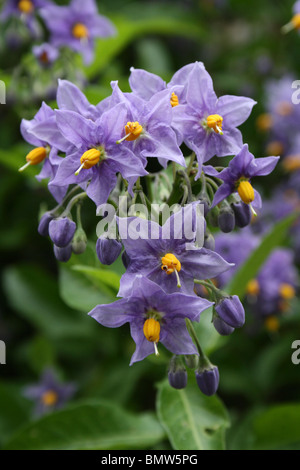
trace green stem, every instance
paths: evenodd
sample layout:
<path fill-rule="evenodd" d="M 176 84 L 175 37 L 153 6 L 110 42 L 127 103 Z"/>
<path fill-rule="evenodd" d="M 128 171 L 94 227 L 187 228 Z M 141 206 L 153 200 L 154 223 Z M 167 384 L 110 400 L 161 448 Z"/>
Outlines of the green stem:
<path fill-rule="evenodd" d="M 86 191 L 81 193 L 73 197 L 69 202 L 66 208 L 61 215 L 63 218 L 63 216 L 67 216 L 71 211 L 74 205 L 80 200 L 86 197 L 87 197 Z"/>

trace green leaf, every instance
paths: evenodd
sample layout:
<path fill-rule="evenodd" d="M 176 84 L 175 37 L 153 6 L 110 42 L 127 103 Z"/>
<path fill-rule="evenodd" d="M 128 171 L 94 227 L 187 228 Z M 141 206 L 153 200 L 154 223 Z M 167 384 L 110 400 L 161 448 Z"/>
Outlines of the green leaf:
<path fill-rule="evenodd" d="M 126 17 L 118 16 L 111 18 L 117 30 L 117 35 L 111 38 L 99 39 L 96 44 L 95 60 L 92 65 L 85 69 L 85 73 L 89 79 L 93 78 L 123 50 L 133 41 L 139 37 L 148 34 L 161 34 L 182 36 L 199 39 L 202 35 L 202 30 L 200 26 L 189 19 L 179 18 L 173 18 L 170 14 L 152 17 L 147 16 L 143 18 L 132 20 Z"/>
<path fill-rule="evenodd" d="M 56 280 L 43 270 L 33 266 L 22 265 L 24 266 L 10 267 L 4 271 L 4 289 L 10 304 L 17 311 L 48 338 L 52 340 L 63 339 L 74 337 L 89 337 L 93 331 L 93 327 L 86 315 L 79 314 L 76 310 L 72 310 L 65 305 L 60 298 Z"/>
<path fill-rule="evenodd" d="M 173 448 L 177 450 L 219 450 L 225 448 L 225 430 L 229 425 L 227 412 L 219 398 L 215 396 L 208 397 L 201 393 L 197 385 L 194 377 L 189 377 L 190 382 L 186 388 L 181 390 L 177 390 L 171 387 L 167 381 L 162 382 L 159 386 L 159 391 L 157 401 L 157 408 L 159 419 L 166 431 Z"/>
<path fill-rule="evenodd" d="M 88 266 L 82 265 L 72 265 L 72 270 L 77 272 L 82 273 L 89 279 L 93 281 L 100 288 L 102 288 L 103 284 L 112 289 L 117 293 L 119 289 L 120 280 L 120 276 L 116 272 L 106 269 L 99 269 Z"/>
<path fill-rule="evenodd" d="M 248 282 L 256 276 L 260 268 L 274 249 L 282 243 L 286 236 L 287 232 L 295 220 L 299 217 L 299 213 L 293 213 L 277 223 L 265 237 L 260 244 L 252 253 L 245 263 L 238 269 L 233 278 L 225 290 L 232 294 L 236 294 L 242 299 L 245 295 Z"/>
<path fill-rule="evenodd" d="M 9 442 L 6 448 L 12 450 L 88 450 L 141 449 L 150 448 L 164 438 L 164 432 L 157 420 L 151 413 L 134 414 L 126 411 L 112 403 L 104 401 L 92 401 L 74 405 L 46 416 L 26 427 Z"/>
<path fill-rule="evenodd" d="M 29 420 L 30 414 L 30 408 L 28 405 L 28 400 L 22 396 L 20 388 L 14 385 L 3 382 L 0 385 L 0 443 L 1 445 L 10 438 L 12 434 L 16 432 L 19 427 L 23 426 L 25 422 Z"/>

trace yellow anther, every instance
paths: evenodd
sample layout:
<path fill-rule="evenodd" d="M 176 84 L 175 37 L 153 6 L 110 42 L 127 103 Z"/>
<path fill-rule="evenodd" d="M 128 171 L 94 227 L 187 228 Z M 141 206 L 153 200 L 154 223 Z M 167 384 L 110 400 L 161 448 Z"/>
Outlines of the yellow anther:
<path fill-rule="evenodd" d="M 284 158 L 282 165 L 285 170 L 289 172 L 293 172 L 299 170 L 300 168 L 300 154 L 296 155 L 290 155 Z"/>
<path fill-rule="evenodd" d="M 211 129 L 212 129 L 218 134 L 223 135 L 222 129 L 222 125 L 223 119 L 220 115 L 216 114 L 212 115 L 209 115 L 207 118 L 207 126 Z"/>
<path fill-rule="evenodd" d="M 286 300 L 290 300 L 294 298 L 295 296 L 295 288 L 291 285 L 287 283 L 284 283 L 280 285 L 279 289 L 279 293 L 282 299 Z"/>
<path fill-rule="evenodd" d="M 178 273 L 181 269 L 181 264 L 179 260 L 172 254 L 170 253 L 168 253 L 161 259 L 162 263 L 161 269 L 165 271 L 167 274 L 171 274 L 172 273 L 176 270 Z"/>
<path fill-rule="evenodd" d="M 126 136 L 127 134 L 126 140 L 131 141 L 135 140 L 139 137 L 143 130 L 143 127 L 138 123 L 140 122 L 127 122 L 126 127 L 125 125 L 125 130 Z"/>
<path fill-rule="evenodd" d="M 179 105 L 179 100 L 177 95 L 173 92 L 172 92 L 170 100 L 171 106 L 174 107 Z"/>
<path fill-rule="evenodd" d="M 279 330 L 279 326 L 280 326 L 278 318 L 276 316 L 270 315 L 265 320 L 265 326 L 268 331 L 272 332 L 276 332 Z"/>
<path fill-rule="evenodd" d="M 98 149 L 92 148 L 84 153 L 81 157 L 80 160 L 81 165 L 75 173 L 75 175 L 78 175 L 81 170 L 84 169 L 89 169 L 98 164 L 100 160 L 101 154 L 101 153 Z"/>
<path fill-rule="evenodd" d="M 54 405 L 56 404 L 58 400 L 58 396 L 56 392 L 52 390 L 48 390 L 42 395 L 41 400 L 44 405 L 49 407 Z"/>
<path fill-rule="evenodd" d="M 299 14 L 295 14 L 291 21 L 291 22 L 293 25 L 295 29 L 299 29 L 300 27 L 300 14 L 298 13 Z"/>
<path fill-rule="evenodd" d="M 255 197 L 254 190 L 250 182 L 246 180 L 243 180 L 239 182 L 237 189 L 239 195 L 244 203 L 249 204 L 253 201 Z"/>
<path fill-rule="evenodd" d="M 284 152 L 284 147 L 281 141 L 272 141 L 267 145 L 266 149 L 266 153 L 267 155 L 278 156 L 282 155 Z"/>
<path fill-rule="evenodd" d="M 259 294 L 260 287 L 258 281 L 255 279 L 253 279 L 249 281 L 246 288 L 247 294 L 251 295 L 256 296 Z"/>
<path fill-rule="evenodd" d="M 47 154 L 47 150 L 43 147 L 37 147 L 28 153 L 26 157 L 26 161 L 27 163 L 19 169 L 20 172 L 24 170 L 30 165 L 36 165 L 40 163 L 46 158 Z"/>
<path fill-rule="evenodd" d="M 34 10 L 34 6 L 32 2 L 29 0 L 20 0 L 18 4 L 18 7 L 21 12 L 25 14 L 30 14 Z"/>
<path fill-rule="evenodd" d="M 89 36 L 89 32 L 87 27 L 83 24 L 81 23 L 77 23 L 73 26 L 72 31 L 72 35 L 77 39 L 84 39 L 88 37 Z"/>
<path fill-rule="evenodd" d="M 271 115 L 267 113 L 264 113 L 257 117 L 256 124 L 259 130 L 263 131 L 267 131 L 270 130 L 273 124 L 273 119 Z"/>
<path fill-rule="evenodd" d="M 156 343 L 159 341 L 160 333 L 160 323 L 156 320 L 154 318 L 150 318 L 145 321 L 143 328 L 143 331 L 144 335 L 149 342 L 153 342 Z"/>
<path fill-rule="evenodd" d="M 291 103 L 287 101 L 283 101 L 279 103 L 276 108 L 276 111 L 279 115 L 284 117 L 287 116 L 291 115 L 293 111 L 293 107 Z"/>

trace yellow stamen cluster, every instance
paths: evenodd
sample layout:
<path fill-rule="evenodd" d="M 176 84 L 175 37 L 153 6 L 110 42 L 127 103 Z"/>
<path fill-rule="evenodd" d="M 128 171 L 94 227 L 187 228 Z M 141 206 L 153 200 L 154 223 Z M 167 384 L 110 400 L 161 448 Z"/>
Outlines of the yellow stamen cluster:
<path fill-rule="evenodd" d="M 273 332 L 277 332 L 279 329 L 279 322 L 277 317 L 272 315 L 269 315 L 265 320 L 265 326 L 268 331 Z"/>
<path fill-rule="evenodd" d="M 46 148 L 42 147 L 37 147 L 28 153 L 26 157 L 26 161 L 27 163 L 19 169 L 20 172 L 24 170 L 29 166 L 32 165 L 36 165 L 40 163 L 45 159 L 47 155 L 47 151 Z"/>
<path fill-rule="evenodd" d="M 143 130 L 143 127 L 138 123 L 140 122 L 127 122 L 126 126 L 125 127 L 126 138 L 125 140 L 129 141 L 133 141 L 137 139 L 139 137 Z"/>
<path fill-rule="evenodd" d="M 212 115 L 209 115 L 206 120 L 207 121 L 206 123 L 207 127 L 208 127 L 213 130 L 218 134 L 223 135 L 222 128 L 223 119 L 220 115 L 216 114 Z"/>
<path fill-rule="evenodd" d="M 279 293 L 282 299 L 286 300 L 290 300 L 294 298 L 295 296 L 295 290 L 293 286 L 287 283 L 284 283 L 280 285 L 279 289 Z"/>
<path fill-rule="evenodd" d="M 289 172 L 293 172 L 299 170 L 300 168 L 300 154 L 298 155 L 292 155 L 285 157 L 284 161 L 283 161 L 282 165 L 285 170 Z"/>
<path fill-rule="evenodd" d="M 143 331 L 144 335 L 149 342 L 153 342 L 156 343 L 159 341 L 160 333 L 160 325 L 159 321 L 158 321 L 153 318 L 148 318 L 145 322 L 143 327 Z"/>
<path fill-rule="evenodd" d="M 179 100 L 177 95 L 173 92 L 172 92 L 170 100 L 171 106 L 174 107 L 179 105 Z"/>
<path fill-rule="evenodd" d="M 25 14 L 29 14 L 33 12 L 34 8 L 34 7 L 33 3 L 29 0 L 20 0 L 18 4 L 18 7 L 21 12 Z"/>
<path fill-rule="evenodd" d="M 300 27 L 300 14 L 298 13 L 299 14 L 295 14 L 291 21 L 292 24 L 295 29 L 299 29 Z"/>
<path fill-rule="evenodd" d="M 52 406 L 56 404 L 58 400 L 58 396 L 56 392 L 52 390 L 48 390 L 42 395 L 41 400 L 44 405 L 48 407 Z"/>
<path fill-rule="evenodd" d="M 77 39 L 84 39 L 88 37 L 89 36 L 89 32 L 87 28 L 84 24 L 80 23 L 77 23 L 73 26 L 72 31 L 72 35 Z"/>
<path fill-rule="evenodd" d="M 250 182 L 246 180 L 243 180 L 239 182 L 237 189 L 238 193 L 240 197 L 244 203 L 249 204 L 253 201 L 255 197 L 254 190 Z"/>
<path fill-rule="evenodd" d="M 248 282 L 246 289 L 248 295 L 256 296 L 259 294 L 260 288 L 258 281 L 255 279 L 253 279 Z"/>
<path fill-rule="evenodd" d="M 272 116 L 268 113 L 264 113 L 257 117 L 256 124 L 259 130 L 263 131 L 267 131 L 270 130 L 273 124 L 273 120 Z"/>
<path fill-rule="evenodd" d="M 167 253 L 163 258 L 162 256 L 162 264 L 161 269 L 165 271 L 168 275 L 172 273 L 176 270 L 178 273 L 181 269 L 181 264 L 179 260 L 172 254 L 171 253 Z"/>
<path fill-rule="evenodd" d="M 100 160 L 101 152 L 97 149 L 93 148 L 83 153 L 82 157 L 81 155 L 80 161 L 81 165 L 75 173 L 75 175 L 78 175 L 81 170 L 84 169 L 89 169 L 98 164 Z"/>

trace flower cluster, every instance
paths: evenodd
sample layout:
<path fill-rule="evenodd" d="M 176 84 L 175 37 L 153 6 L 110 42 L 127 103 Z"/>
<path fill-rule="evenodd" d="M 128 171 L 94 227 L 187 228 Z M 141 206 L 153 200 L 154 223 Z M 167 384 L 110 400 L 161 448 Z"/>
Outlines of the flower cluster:
<path fill-rule="evenodd" d="M 136 345 L 131 364 L 159 351 L 160 343 L 173 354 L 168 375 L 170 384 L 176 388 L 184 388 L 187 380 L 185 364 L 195 370 L 196 381 L 203 393 L 210 395 L 216 392 L 219 380 L 219 369 L 211 363 L 201 348 L 192 322 L 199 322 L 202 312 L 212 307 L 212 318 L 216 330 L 222 334 L 243 326 L 245 319 L 244 309 L 238 297 L 219 290 L 211 280 L 225 274 L 233 265 L 216 252 L 211 226 L 218 225 L 223 232 L 232 231 L 235 226 L 244 227 L 250 223 L 252 213 L 261 207 L 261 198 L 252 185 L 252 178 L 269 174 L 277 164 L 278 157 L 255 158 L 249 151 L 238 128 L 248 117 L 255 102 L 249 98 L 233 96 L 216 97 L 211 77 L 202 63 L 196 62 L 185 66 L 176 72 L 169 83 L 146 71 L 132 68 L 129 81 L 132 92 L 123 93 L 117 82 L 111 82 L 112 94 L 96 105 L 92 105 L 75 85 L 65 80 L 59 80 L 57 92 L 57 109 L 53 110 L 44 103 L 34 119 L 22 122 L 21 129 L 24 139 L 35 147 L 28 154 L 22 170 L 30 165 L 43 164 L 39 179 L 48 178 L 48 187 L 58 204 L 54 209 L 45 213 L 40 221 L 39 232 L 52 240 L 56 257 L 61 261 L 68 261 L 72 253 L 83 253 L 87 240 L 80 218 L 83 199 L 87 197 L 94 202 L 108 229 L 97 231 L 96 251 L 101 263 L 110 265 L 121 255 L 126 270 L 120 280 L 119 299 L 112 304 L 96 306 L 89 314 L 102 325 L 113 328 L 129 323 L 132 337 Z M 233 156 L 227 168 L 218 166 L 224 156 Z M 199 285 L 209 291 L 209 300 L 200 294 Z M 151 171 L 151 159 L 159 170 Z M 76 205 L 76 223 L 71 212 Z M 186 156 L 186 147 L 192 153 Z"/>

